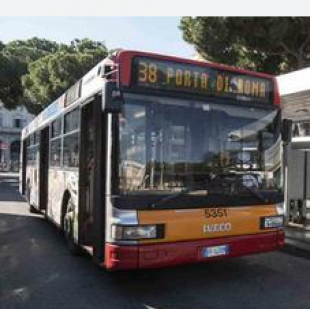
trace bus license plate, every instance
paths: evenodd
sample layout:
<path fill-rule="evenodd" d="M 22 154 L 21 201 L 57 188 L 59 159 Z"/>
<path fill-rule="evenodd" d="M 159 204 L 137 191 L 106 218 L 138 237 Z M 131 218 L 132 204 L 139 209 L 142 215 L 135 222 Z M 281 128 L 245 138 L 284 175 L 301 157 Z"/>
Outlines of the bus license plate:
<path fill-rule="evenodd" d="M 229 254 L 229 246 L 227 245 L 219 245 L 221 246 L 204 247 L 202 251 L 202 256 L 206 258 L 211 257 L 220 256 Z"/>

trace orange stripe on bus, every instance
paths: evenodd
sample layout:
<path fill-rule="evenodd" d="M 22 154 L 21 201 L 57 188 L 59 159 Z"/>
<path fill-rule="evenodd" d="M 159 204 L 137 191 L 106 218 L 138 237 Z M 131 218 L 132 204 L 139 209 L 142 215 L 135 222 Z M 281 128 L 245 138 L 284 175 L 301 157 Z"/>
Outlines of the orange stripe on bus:
<path fill-rule="evenodd" d="M 144 240 L 140 243 L 168 242 L 210 238 L 222 237 L 270 232 L 265 230 L 260 230 L 260 218 L 264 216 L 271 216 L 277 214 L 276 205 L 258 205 L 247 207 L 221 207 L 220 209 L 225 210 L 227 216 L 217 217 L 206 217 L 206 209 L 162 210 L 142 210 L 138 211 L 138 216 L 139 224 L 165 224 L 165 235 L 164 239 L 150 240 Z"/>

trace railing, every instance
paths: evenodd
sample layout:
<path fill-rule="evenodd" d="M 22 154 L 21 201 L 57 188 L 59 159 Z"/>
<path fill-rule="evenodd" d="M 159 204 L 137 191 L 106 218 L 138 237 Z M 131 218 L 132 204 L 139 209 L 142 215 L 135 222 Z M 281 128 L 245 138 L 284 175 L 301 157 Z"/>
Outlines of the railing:
<path fill-rule="evenodd" d="M 7 126 L 0 126 L 0 132 L 3 133 L 20 133 L 22 130 L 22 128 L 11 127 Z"/>

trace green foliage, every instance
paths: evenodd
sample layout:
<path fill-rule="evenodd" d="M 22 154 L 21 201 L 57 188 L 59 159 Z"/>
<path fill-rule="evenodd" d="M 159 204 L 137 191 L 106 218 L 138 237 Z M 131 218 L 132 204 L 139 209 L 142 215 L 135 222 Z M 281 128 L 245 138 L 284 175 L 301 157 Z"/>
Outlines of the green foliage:
<path fill-rule="evenodd" d="M 28 72 L 28 64 L 46 55 L 55 51 L 58 47 L 57 43 L 48 41 L 44 39 L 33 38 L 25 41 L 13 41 L 5 45 L 1 42 L 0 47 L 0 99 L 2 100 L 6 108 L 12 109 L 20 104 L 24 104 L 29 107 L 31 107 L 31 102 L 26 100 L 23 96 L 24 89 L 22 88 L 21 77 Z M 35 112 L 35 109 L 31 110 Z"/>
<path fill-rule="evenodd" d="M 107 55 L 108 51 L 103 43 L 86 39 L 79 40 L 75 39 L 69 45 L 61 44 L 43 39 L 34 38 L 26 41 L 14 41 L 5 45 L 0 42 L 0 98 L 7 108 L 13 108 L 20 104 L 24 104 L 30 112 L 37 113 L 49 104 L 65 91 L 94 66 Z"/>
<path fill-rule="evenodd" d="M 0 53 L 0 98 L 3 98 L 2 102 L 3 101 L 6 107 L 15 108 L 18 104 L 19 99 L 22 95 L 22 90 L 19 77 L 24 71 L 22 67 L 17 63 L 16 59 L 12 59 L 7 55 Z"/>
<path fill-rule="evenodd" d="M 65 91 L 101 60 L 107 56 L 107 49 L 101 42 L 94 42 L 87 39 L 83 40 L 73 40 L 69 46 L 61 46 L 58 51 L 41 58 L 31 63 L 28 68 L 29 69 L 29 73 L 23 76 L 22 80 L 25 91 L 25 95 L 27 99 L 32 101 L 45 107 Z"/>
<path fill-rule="evenodd" d="M 183 17 L 180 24 L 180 28 L 183 32 L 183 38 L 189 43 L 193 45 L 199 54 L 207 60 L 245 68 L 275 74 L 299 69 L 304 67 L 309 66 L 310 38 L 310 18 L 306 17 L 198 17 L 194 18 L 190 17 Z"/>

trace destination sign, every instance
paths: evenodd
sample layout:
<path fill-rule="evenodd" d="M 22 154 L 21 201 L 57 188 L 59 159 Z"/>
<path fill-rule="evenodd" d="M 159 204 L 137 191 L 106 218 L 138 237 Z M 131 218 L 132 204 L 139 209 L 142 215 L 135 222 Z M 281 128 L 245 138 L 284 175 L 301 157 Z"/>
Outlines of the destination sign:
<path fill-rule="evenodd" d="M 194 93 L 207 96 L 212 96 L 232 98 L 247 101 L 254 101 L 264 103 L 272 103 L 271 93 L 273 90 L 271 80 L 236 72 L 229 71 L 208 67 L 171 61 L 161 60 L 143 57 L 136 57 L 133 62 L 132 73 L 132 86 L 162 90 L 175 91 L 185 93 Z"/>

